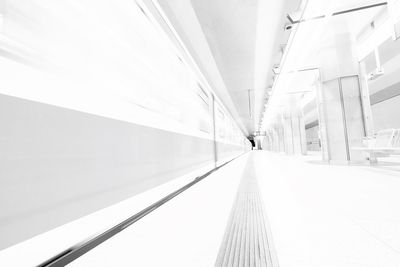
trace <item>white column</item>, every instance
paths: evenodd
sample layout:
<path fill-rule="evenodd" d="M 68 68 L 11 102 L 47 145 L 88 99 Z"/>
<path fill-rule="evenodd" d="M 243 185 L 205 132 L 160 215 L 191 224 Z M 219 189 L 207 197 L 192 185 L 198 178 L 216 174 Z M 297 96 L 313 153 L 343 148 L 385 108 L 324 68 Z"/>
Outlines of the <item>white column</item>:
<path fill-rule="evenodd" d="M 317 95 L 318 99 L 320 128 L 323 150 L 327 153 L 322 157 L 331 162 L 363 161 L 363 154 L 350 148 L 362 145 L 362 138 L 365 134 L 364 113 L 362 105 L 362 99 L 360 77 L 360 70 L 355 51 L 355 43 L 353 38 L 345 21 L 339 17 L 332 17 L 326 24 L 325 30 L 321 40 L 321 45 L 319 53 L 320 64 L 321 80 Z"/>
<path fill-rule="evenodd" d="M 400 0 L 389 0 L 388 3 L 388 9 L 390 16 L 391 23 L 393 24 L 393 40 L 396 40 L 400 38 Z"/>
<path fill-rule="evenodd" d="M 283 130 L 284 138 L 284 150 L 286 154 L 290 155 L 294 154 L 294 145 L 293 138 L 294 140 L 293 133 L 293 127 L 292 123 L 291 116 L 290 112 L 285 112 L 285 113 L 282 118 L 283 123 L 283 127 L 284 131 Z"/>
<path fill-rule="evenodd" d="M 284 134 L 284 129 L 282 124 L 280 123 L 274 126 L 275 131 L 277 135 L 277 139 L 278 145 L 277 152 L 283 152 L 285 151 Z"/>
<path fill-rule="evenodd" d="M 285 146 L 285 152 L 290 155 L 295 154 L 303 154 L 303 155 L 307 153 L 306 138 L 304 120 L 302 114 L 301 109 L 295 106 L 296 107 L 291 107 L 286 110 L 283 116 L 283 122 Z"/>

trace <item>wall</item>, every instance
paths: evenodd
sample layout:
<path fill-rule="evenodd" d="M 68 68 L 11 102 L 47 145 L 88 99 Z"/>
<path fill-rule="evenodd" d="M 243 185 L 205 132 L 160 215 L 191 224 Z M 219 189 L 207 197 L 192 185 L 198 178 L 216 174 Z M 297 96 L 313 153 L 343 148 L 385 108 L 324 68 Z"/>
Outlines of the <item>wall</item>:
<path fill-rule="evenodd" d="M 321 151 L 319 135 L 318 133 L 319 129 L 318 121 L 315 121 L 317 122 L 307 125 L 306 126 L 306 130 L 307 146 L 307 150 L 310 151 Z"/>
<path fill-rule="evenodd" d="M 394 128 L 400 129 L 400 96 L 397 96 L 381 102 L 376 104 L 372 105 L 372 112 L 374 120 L 374 126 L 375 132 L 385 129 Z M 400 92 L 400 87 L 399 90 Z"/>
<path fill-rule="evenodd" d="M 384 129 L 393 128 L 400 128 L 400 40 L 393 41 L 390 37 L 378 47 L 381 63 L 385 74 L 375 80 L 368 81 L 372 114 L 374 125 L 374 132 Z M 364 61 L 366 64 L 367 72 L 371 72 L 376 68 L 376 64 L 375 60 L 368 59 L 368 56 Z"/>

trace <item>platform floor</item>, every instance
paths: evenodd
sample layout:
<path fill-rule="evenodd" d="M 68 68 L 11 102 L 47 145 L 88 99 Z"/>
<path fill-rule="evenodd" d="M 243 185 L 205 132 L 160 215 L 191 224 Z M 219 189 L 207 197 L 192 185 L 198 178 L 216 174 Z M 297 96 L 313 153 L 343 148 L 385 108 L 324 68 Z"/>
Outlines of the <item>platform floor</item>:
<path fill-rule="evenodd" d="M 218 263 L 218 256 L 224 246 L 224 242 L 238 195 L 242 192 L 256 191 L 265 209 L 265 220 L 268 239 L 268 249 L 262 253 L 278 261 L 280 267 L 358 267 L 363 266 L 396 267 L 400 266 L 400 167 L 394 163 L 375 166 L 336 166 L 324 164 L 319 160 L 319 155 L 299 156 L 289 156 L 263 151 L 253 151 L 240 157 L 125 230 L 75 261 L 69 266 L 213 266 Z M 5 263 L 2 259 L 16 259 L 15 255 L 22 255 L 17 245 L 5 253 L 0 252 L 0 264 Z M 35 243 L 31 239 L 24 248 L 32 253 Z M 243 177 L 251 177 L 255 179 L 243 187 Z M 131 205 L 128 201 L 122 209 L 129 210 Z M 101 218 L 109 220 L 106 210 Z"/>
<path fill-rule="evenodd" d="M 319 161 L 319 155 L 303 156 L 289 156 L 260 151 L 253 152 L 260 185 L 273 235 L 274 243 L 279 261 L 281 267 L 303 266 L 308 267 L 343 266 L 350 267 L 369 266 L 400 266 L 400 170 L 398 165 L 383 163 L 375 167 L 365 166 L 335 166 L 323 164 Z"/>

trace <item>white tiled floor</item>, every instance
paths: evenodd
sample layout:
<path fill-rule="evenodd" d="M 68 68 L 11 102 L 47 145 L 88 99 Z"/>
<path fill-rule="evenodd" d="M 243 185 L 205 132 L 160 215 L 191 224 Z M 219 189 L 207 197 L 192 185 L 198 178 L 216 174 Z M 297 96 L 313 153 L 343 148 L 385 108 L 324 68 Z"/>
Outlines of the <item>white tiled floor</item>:
<path fill-rule="evenodd" d="M 317 163 L 317 158 L 310 156 L 306 157 L 296 156 L 292 157 L 262 151 L 258 151 L 253 154 L 263 196 L 272 230 L 274 241 L 281 267 L 320 266 L 400 266 L 400 172 L 394 167 L 389 170 L 385 167 L 353 166 L 333 166 Z"/>

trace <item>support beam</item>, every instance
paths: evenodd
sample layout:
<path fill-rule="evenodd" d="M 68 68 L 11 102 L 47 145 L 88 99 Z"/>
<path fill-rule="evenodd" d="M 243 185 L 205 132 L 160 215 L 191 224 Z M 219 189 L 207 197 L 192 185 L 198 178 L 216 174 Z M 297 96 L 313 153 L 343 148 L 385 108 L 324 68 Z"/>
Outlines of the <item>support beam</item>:
<path fill-rule="evenodd" d="M 353 8 L 339 11 L 334 12 L 331 16 L 336 16 L 364 10 L 372 8 L 384 6 L 388 5 L 388 3 L 386 2 L 380 2 L 374 4 L 363 6 Z M 297 24 L 313 20 L 322 19 L 327 17 L 327 15 L 318 15 L 314 17 L 306 19 L 294 20 L 288 13 L 287 17 L 291 24 Z"/>

